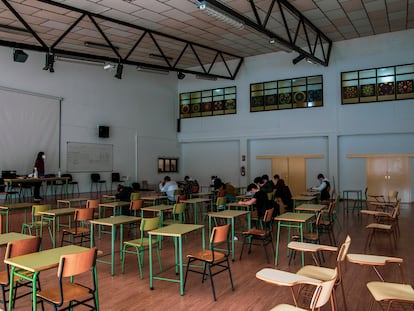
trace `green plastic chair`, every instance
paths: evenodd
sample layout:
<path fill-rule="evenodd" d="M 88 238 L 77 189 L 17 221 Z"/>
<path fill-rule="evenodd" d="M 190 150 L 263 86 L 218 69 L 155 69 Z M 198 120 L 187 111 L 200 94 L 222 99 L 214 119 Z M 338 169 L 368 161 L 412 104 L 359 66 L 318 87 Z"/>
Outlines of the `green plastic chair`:
<path fill-rule="evenodd" d="M 176 203 L 175 205 L 174 203 L 172 214 L 172 219 L 169 219 L 165 220 L 164 218 L 163 224 L 164 226 L 167 225 L 178 223 L 184 223 L 185 221 L 185 204 L 183 203 Z"/>
<path fill-rule="evenodd" d="M 32 230 L 36 230 L 35 231 L 36 236 L 38 236 L 42 237 L 43 226 L 48 228 L 51 240 L 53 240 L 50 224 L 50 221 L 42 221 L 40 212 L 44 212 L 45 211 L 50 210 L 51 206 L 48 204 L 44 204 L 42 205 L 32 205 L 31 222 L 29 223 L 23 223 L 22 226 L 22 233 L 24 234 L 28 232 L 31 236 L 32 234 Z"/>
<path fill-rule="evenodd" d="M 147 232 L 159 228 L 160 224 L 160 217 L 156 217 L 152 218 L 144 218 L 141 220 L 140 231 L 140 238 L 133 240 L 123 242 L 122 255 L 122 273 L 124 273 L 124 266 L 126 254 L 133 254 L 137 255 L 138 262 L 138 266 L 140 271 L 140 278 L 143 278 L 142 270 L 144 263 L 144 253 L 146 249 L 149 249 L 149 239 L 147 236 Z M 160 268 L 160 273 L 162 270 L 162 263 L 161 263 L 159 247 L 160 243 L 160 237 L 158 236 L 152 240 L 152 246 L 157 249 L 157 255 Z"/>
<path fill-rule="evenodd" d="M 132 201 L 141 199 L 141 192 L 132 192 L 130 196 L 130 200 Z"/>

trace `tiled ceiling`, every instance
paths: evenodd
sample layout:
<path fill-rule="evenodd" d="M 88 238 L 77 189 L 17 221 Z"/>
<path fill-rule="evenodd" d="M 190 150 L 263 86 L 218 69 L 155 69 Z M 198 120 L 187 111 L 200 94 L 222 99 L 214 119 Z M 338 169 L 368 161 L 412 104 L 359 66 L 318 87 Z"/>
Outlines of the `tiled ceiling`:
<path fill-rule="evenodd" d="M 24 47 L 36 46 L 43 52 L 45 49 L 67 51 L 112 59 L 128 60 L 132 63 L 145 63 L 157 66 L 186 70 L 194 69 L 206 72 L 213 68 L 203 68 L 218 58 L 225 63 L 215 74 L 219 75 L 237 71 L 238 60 L 245 57 L 269 53 L 287 49 L 279 44 L 269 44 L 270 36 L 247 25 L 242 29 L 237 29 L 206 14 L 198 8 L 196 0 L 59 0 L 55 1 L 37 0 L 0 0 L 0 45 L 11 45 L 12 41 Z M 414 28 L 414 0 L 291 0 L 286 2 L 294 7 L 323 34 L 333 42 Z M 296 37 L 294 45 L 314 52 L 314 46 L 308 46 L 307 35 L 311 43 L 319 40 L 312 27 L 301 26 L 300 18 L 279 6 L 277 0 L 223 0 L 219 2 L 254 22 L 263 21 L 267 13 L 271 13 L 265 28 L 284 40 L 289 41 L 289 32 Z M 31 33 L 11 32 L 2 30 L 2 25 L 26 29 L 30 28 L 36 33 L 37 38 Z M 109 40 L 115 49 L 104 49 L 85 46 L 85 41 L 107 45 Z M 328 41 L 322 39 L 320 43 L 324 47 L 314 53 L 326 56 Z M 148 57 L 150 54 L 163 55 L 168 59 Z M 93 18 L 82 15 L 83 11 L 91 12 Z M 64 6 L 69 6 L 81 10 L 73 10 Z M 253 13 L 257 8 L 257 16 Z M 196 44 L 188 46 L 188 42 Z"/>

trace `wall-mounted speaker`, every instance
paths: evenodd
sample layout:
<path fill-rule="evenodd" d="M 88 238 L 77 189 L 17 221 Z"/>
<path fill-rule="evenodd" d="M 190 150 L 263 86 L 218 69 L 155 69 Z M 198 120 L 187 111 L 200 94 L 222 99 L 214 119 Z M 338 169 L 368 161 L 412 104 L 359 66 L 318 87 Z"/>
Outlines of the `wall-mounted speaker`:
<path fill-rule="evenodd" d="M 110 130 L 109 126 L 98 126 L 98 136 L 101 138 L 109 138 L 109 128 Z"/>
<path fill-rule="evenodd" d="M 181 119 L 177 119 L 177 132 L 179 133 L 181 130 Z"/>

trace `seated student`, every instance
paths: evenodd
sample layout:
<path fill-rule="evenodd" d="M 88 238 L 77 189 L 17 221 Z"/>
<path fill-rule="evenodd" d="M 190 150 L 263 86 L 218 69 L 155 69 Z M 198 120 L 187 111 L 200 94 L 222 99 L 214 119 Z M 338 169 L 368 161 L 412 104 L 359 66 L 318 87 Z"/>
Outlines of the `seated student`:
<path fill-rule="evenodd" d="M 262 175 L 263 186 L 261 186 L 262 191 L 269 193 L 273 192 L 274 186 L 274 184 L 272 180 L 269 180 L 269 179 L 268 175 L 264 174 L 265 175 Z"/>
<path fill-rule="evenodd" d="M 318 174 L 317 178 L 320 182 L 320 185 L 315 187 L 310 188 L 314 191 L 320 191 L 320 200 L 322 201 L 326 201 L 330 199 L 330 184 L 329 180 L 325 178 L 323 174 L 319 173 L 321 174 Z"/>
<path fill-rule="evenodd" d="M 127 187 L 120 184 L 119 183 L 117 190 L 117 192 L 115 196 L 119 201 L 123 201 L 128 202 L 130 201 L 131 194 L 133 191 L 134 190 L 130 187 Z M 129 215 L 129 206 L 123 206 L 122 209 L 122 214 L 125 215 Z"/>
<path fill-rule="evenodd" d="M 175 194 L 175 190 L 177 190 L 179 189 L 178 185 L 174 180 L 173 182 L 169 176 L 165 176 L 163 180 L 163 181 L 160 182 L 159 186 L 160 192 L 164 192 L 168 196 L 168 200 L 175 203 L 176 201 Z"/>
<path fill-rule="evenodd" d="M 256 207 L 257 213 L 258 218 L 262 218 L 264 215 L 266 210 L 272 207 L 269 201 L 266 193 L 261 190 L 259 186 L 254 183 L 248 185 L 247 190 L 247 191 L 252 193 L 254 195 L 253 196 L 250 200 L 246 201 L 239 201 L 239 204 L 246 205 L 253 205 L 253 203 Z"/>
<path fill-rule="evenodd" d="M 275 196 L 275 205 L 278 215 L 281 211 L 280 210 L 280 206 L 276 203 L 278 198 L 280 198 L 282 202 L 286 207 L 286 211 L 291 212 L 293 209 L 293 202 L 291 193 L 289 188 L 285 183 L 283 179 L 278 179 L 276 187 Z"/>

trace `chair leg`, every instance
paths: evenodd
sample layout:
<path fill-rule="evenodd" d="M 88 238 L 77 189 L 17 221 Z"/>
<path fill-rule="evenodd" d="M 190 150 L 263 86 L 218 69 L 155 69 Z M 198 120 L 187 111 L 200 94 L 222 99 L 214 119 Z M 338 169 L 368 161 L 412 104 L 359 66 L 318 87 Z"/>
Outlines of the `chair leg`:
<path fill-rule="evenodd" d="M 246 242 L 247 236 L 244 236 L 242 246 L 240 255 L 239 260 L 243 259 L 242 258 L 243 253 L 244 249 L 244 246 Z"/>
<path fill-rule="evenodd" d="M 215 289 L 214 284 L 213 277 L 211 269 L 211 266 L 212 265 L 208 264 L 209 274 L 211 284 L 212 288 L 212 289 L 214 300 L 215 301 L 217 300 L 216 297 Z"/>

